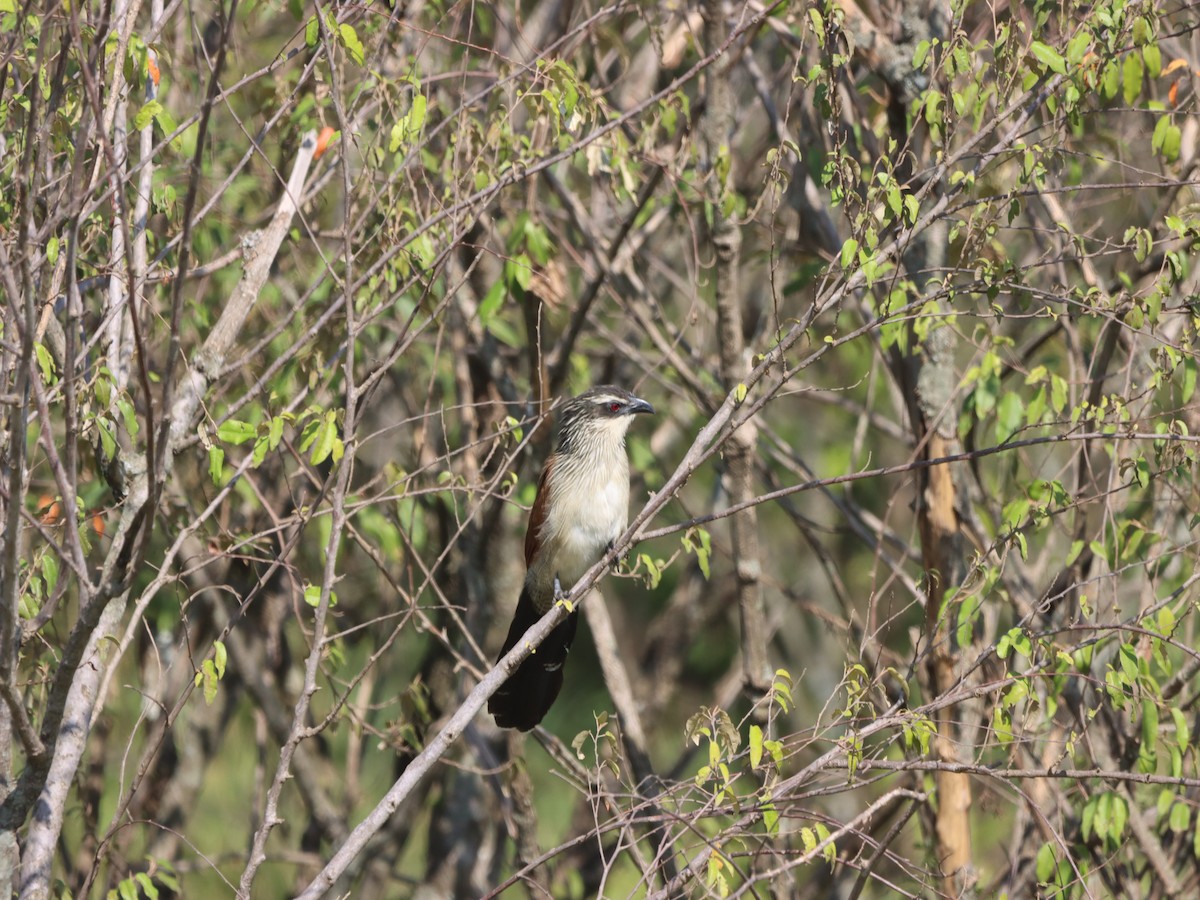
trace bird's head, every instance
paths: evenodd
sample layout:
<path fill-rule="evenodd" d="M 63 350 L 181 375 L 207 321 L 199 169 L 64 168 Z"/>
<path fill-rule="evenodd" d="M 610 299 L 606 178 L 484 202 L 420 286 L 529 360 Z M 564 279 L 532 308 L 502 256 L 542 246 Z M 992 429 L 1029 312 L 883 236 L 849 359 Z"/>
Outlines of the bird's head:
<path fill-rule="evenodd" d="M 559 452 L 570 452 L 578 443 L 605 439 L 622 442 L 634 415 L 641 413 L 654 413 L 652 405 L 622 388 L 610 385 L 602 385 L 587 390 L 563 405 L 560 415 Z"/>

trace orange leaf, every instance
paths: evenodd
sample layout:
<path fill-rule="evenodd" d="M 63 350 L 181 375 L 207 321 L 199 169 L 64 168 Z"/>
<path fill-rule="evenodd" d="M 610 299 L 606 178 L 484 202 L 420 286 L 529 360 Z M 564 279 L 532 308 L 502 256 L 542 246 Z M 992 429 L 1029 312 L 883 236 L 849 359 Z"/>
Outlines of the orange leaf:
<path fill-rule="evenodd" d="M 335 129 L 331 127 L 327 126 L 320 131 L 317 141 L 316 149 L 314 155 L 314 160 L 320 158 L 327 148 L 331 138 L 335 133 Z"/>
<path fill-rule="evenodd" d="M 49 525 L 55 525 L 60 521 L 62 513 L 61 503 L 57 500 L 52 500 L 47 496 L 43 496 L 39 501 L 39 509 L 43 510 L 41 518 L 42 524 Z M 45 506 L 46 502 L 50 505 Z"/>
<path fill-rule="evenodd" d="M 1187 61 L 1182 58 L 1174 58 L 1162 71 L 1160 76 L 1166 76 L 1179 69 L 1188 67 Z"/>

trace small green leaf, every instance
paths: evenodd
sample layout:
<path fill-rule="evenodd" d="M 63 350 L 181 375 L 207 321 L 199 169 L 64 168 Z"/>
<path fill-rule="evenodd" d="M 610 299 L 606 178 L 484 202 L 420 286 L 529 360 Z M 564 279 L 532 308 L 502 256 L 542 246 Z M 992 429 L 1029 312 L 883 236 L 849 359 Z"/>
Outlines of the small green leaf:
<path fill-rule="evenodd" d="M 1031 52 L 1035 58 L 1045 66 L 1058 74 L 1066 74 L 1066 61 L 1057 50 L 1039 41 L 1033 41 L 1030 48 Z"/>
<path fill-rule="evenodd" d="M 227 652 L 225 644 L 219 640 L 214 640 L 214 663 L 218 678 L 223 678 L 226 670 L 227 660 Z"/>
<path fill-rule="evenodd" d="M 420 133 L 426 117 L 427 105 L 427 98 L 419 93 L 414 95 L 411 108 L 408 113 L 396 122 L 392 129 L 389 142 L 389 151 L 394 153 L 402 147 L 415 140 Z"/>
<path fill-rule="evenodd" d="M 1080 29 L 1078 33 L 1072 38 L 1068 44 L 1067 51 L 1067 60 L 1070 65 L 1077 66 L 1082 62 L 1092 42 L 1093 38 L 1091 32 L 1087 29 Z"/>
<path fill-rule="evenodd" d="M 1004 444 L 1024 424 L 1024 404 L 1018 392 L 1014 391 L 1005 391 L 1002 395 L 996 408 L 997 419 L 995 429 L 996 444 Z"/>
<path fill-rule="evenodd" d="M 163 109 L 162 104 L 156 100 L 151 100 L 141 107 L 135 117 L 134 123 L 135 129 L 141 130 L 147 127 L 156 119 Z"/>
<path fill-rule="evenodd" d="M 762 809 L 763 821 L 764 827 L 768 834 L 772 836 L 777 836 L 779 829 L 779 814 L 775 806 L 770 803 L 766 803 Z"/>
<path fill-rule="evenodd" d="M 761 727 L 757 725 L 752 725 L 749 734 L 749 746 L 751 769 L 757 769 L 761 763 L 763 752 L 763 733 Z"/>
<path fill-rule="evenodd" d="M 833 841 L 829 841 L 822 850 L 822 855 L 825 860 L 832 865 L 836 862 L 837 854 L 835 843 Z M 828 841 L 830 837 L 830 833 L 827 827 L 821 822 L 816 822 L 815 826 L 819 840 L 822 842 Z"/>
<path fill-rule="evenodd" d="M 140 885 L 148 900 L 158 900 L 159 896 L 159 891 L 147 873 L 143 872 L 138 872 L 133 876 L 137 883 Z"/>
<path fill-rule="evenodd" d="M 344 23 L 339 25 L 339 34 L 342 42 L 354 62 L 358 65 L 362 65 L 364 60 L 364 49 L 355 29 L 349 24 Z"/>
<path fill-rule="evenodd" d="M 224 450 L 220 446 L 214 445 L 209 448 L 209 465 L 208 469 L 210 477 L 214 484 L 220 486 L 223 480 Z"/>
<path fill-rule="evenodd" d="M 140 427 L 137 418 L 136 410 L 126 395 L 122 395 L 117 398 L 116 404 L 123 417 L 123 422 L 127 433 L 131 436 L 137 436 Z"/>
<path fill-rule="evenodd" d="M 1176 740 L 1176 745 L 1181 752 L 1186 752 L 1190 742 L 1190 732 L 1187 720 L 1182 711 L 1172 706 L 1171 712 L 1175 728 Z"/>
<path fill-rule="evenodd" d="M 924 64 L 929 52 L 931 45 L 929 40 L 921 40 L 915 48 L 912 64 L 914 69 L 920 69 Z"/>
<path fill-rule="evenodd" d="M 826 33 L 824 20 L 820 11 L 815 7 L 809 7 L 807 12 L 809 17 L 810 23 L 816 37 L 819 46 L 824 47 L 825 43 Z"/>
<path fill-rule="evenodd" d="M 1157 44 L 1151 43 L 1146 45 L 1142 49 L 1142 56 L 1146 71 L 1150 78 L 1158 78 L 1162 69 L 1160 48 Z"/>
<path fill-rule="evenodd" d="M 328 409 L 310 439 L 311 448 L 310 459 L 313 465 L 319 465 L 335 454 L 336 446 L 339 442 L 337 424 L 337 411 Z"/>
<path fill-rule="evenodd" d="M 843 245 L 840 256 L 840 262 L 843 269 L 847 269 L 856 257 L 858 249 L 858 241 L 853 238 L 848 238 Z"/>
<path fill-rule="evenodd" d="M 315 15 L 307 23 L 305 31 L 305 38 L 306 46 L 310 48 L 315 47 L 319 39 L 320 29 L 318 21 Z"/>
<path fill-rule="evenodd" d="M 53 553 L 48 552 L 41 558 L 41 568 L 42 576 L 47 594 L 53 590 L 57 583 L 59 575 L 59 568 L 57 560 Z"/>
<path fill-rule="evenodd" d="M 1123 66 L 1123 97 L 1126 105 L 1132 105 L 1141 92 L 1144 69 L 1144 64 L 1141 56 L 1135 53 L 1130 53 L 1126 56 Z"/>
<path fill-rule="evenodd" d="M 1145 750 L 1153 750 L 1157 737 L 1159 722 L 1158 709 L 1151 700 L 1147 699 L 1142 701 L 1142 745 Z"/>
<path fill-rule="evenodd" d="M 1057 863 L 1050 842 L 1045 842 L 1041 847 L 1038 852 L 1036 859 L 1036 873 L 1038 882 L 1042 884 L 1048 883 L 1051 879 L 1057 867 Z"/>
<path fill-rule="evenodd" d="M 747 386 L 743 383 L 739 383 L 735 388 L 734 393 L 736 402 L 740 404 L 745 400 L 748 390 Z"/>
<path fill-rule="evenodd" d="M 249 423 L 235 419 L 228 419 L 218 427 L 217 436 L 222 442 L 237 446 L 255 437 L 257 433 L 257 428 Z"/>
<path fill-rule="evenodd" d="M 52 356 L 47 348 L 41 342 L 35 342 L 34 348 L 37 361 L 43 380 L 46 384 L 51 385 L 56 382 L 56 367 Z"/>
<path fill-rule="evenodd" d="M 1177 803 L 1172 806 L 1169 821 L 1169 829 L 1175 833 L 1183 833 L 1188 830 L 1190 823 L 1190 811 L 1187 805 L 1183 803 Z"/>
<path fill-rule="evenodd" d="M 503 279 L 497 279 L 478 306 L 478 313 L 481 324 L 487 329 L 490 320 L 500 308 L 507 294 L 507 287 Z"/>

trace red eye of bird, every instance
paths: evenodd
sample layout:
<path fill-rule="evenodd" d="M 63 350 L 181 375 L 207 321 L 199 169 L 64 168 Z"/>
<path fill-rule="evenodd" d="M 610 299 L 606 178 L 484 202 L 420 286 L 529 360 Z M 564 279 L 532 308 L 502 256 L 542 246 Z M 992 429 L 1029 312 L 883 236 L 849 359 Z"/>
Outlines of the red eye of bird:
<path fill-rule="evenodd" d="M 615 401 L 610 403 L 610 412 L 614 413 L 618 412 L 621 408 L 621 404 Z"/>

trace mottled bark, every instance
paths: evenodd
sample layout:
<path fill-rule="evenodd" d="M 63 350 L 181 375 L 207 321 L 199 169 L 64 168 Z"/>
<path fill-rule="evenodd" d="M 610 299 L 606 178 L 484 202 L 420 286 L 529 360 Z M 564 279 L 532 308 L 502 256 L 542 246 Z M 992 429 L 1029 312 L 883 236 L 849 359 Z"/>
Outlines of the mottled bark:
<path fill-rule="evenodd" d="M 708 272 L 713 280 L 714 300 L 717 312 L 721 378 L 727 391 L 737 392 L 750 371 L 744 339 L 740 277 L 742 236 L 740 227 L 725 210 L 731 165 L 730 140 L 734 127 L 734 95 L 729 81 L 733 62 L 728 58 L 715 65 L 707 81 L 705 112 L 701 120 L 700 143 L 702 158 L 708 167 L 706 192 L 710 218 L 709 239 L 715 259 Z M 767 626 L 762 584 L 756 507 L 750 506 L 730 518 L 730 538 L 736 578 L 736 593 L 741 622 L 741 643 L 744 680 L 753 697 L 768 690 L 771 670 L 767 654 Z M 725 446 L 726 488 L 731 505 L 741 505 L 754 497 L 754 464 L 758 439 L 756 423 L 750 418 L 734 431 Z M 710 51 L 723 45 L 728 35 L 722 0 L 706 0 L 703 11 L 705 48 Z"/>

